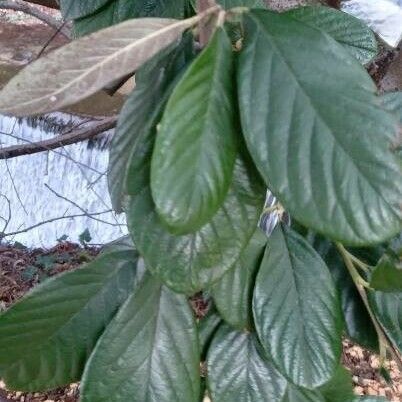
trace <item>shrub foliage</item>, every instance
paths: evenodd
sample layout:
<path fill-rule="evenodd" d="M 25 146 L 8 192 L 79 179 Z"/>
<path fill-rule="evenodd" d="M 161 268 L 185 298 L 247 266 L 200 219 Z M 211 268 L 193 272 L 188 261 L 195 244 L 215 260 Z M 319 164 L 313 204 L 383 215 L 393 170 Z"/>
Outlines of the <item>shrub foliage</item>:
<path fill-rule="evenodd" d="M 0 373 L 10 389 L 37 391 L 81 380 L 83 402 L 199 402 L 206 388 L 213 402 L 343 402 L 383 400 L 354 397 L 350 375 L 340 366 L 341 338 L 344 332 L 356 342 L 379 353 L 382 364 L 388 354 L 397 359 L 402 349 L 402 250 L 401 235 L 402 201 L 401 138 L 402 94 L 380 96 L 364 66 L 377 55 L 377 42 L 372 32 L 357 19 L 327 7 L 305 7 L 281 13 L 266 10 L 261 0 L 223 0 L 198 10 L 190 0 L 60 0 L 65 19 L 73 19 L 77 39 L 33 63 L 12 79 L 0 94 L 0 112 L 20 116 L 49 112 L 76 102 L 135 72 L 136 87 L 123 106 L 110 149 L 109 187 L 114 209 L 125 213 L 131 237 L 110 244 L 96 260 L 74 272 L 65 273 L 40 285 L 0 317 Z M 195 320 L 187 297 L 202 291 L 212 305 L 206 317 Z"/>

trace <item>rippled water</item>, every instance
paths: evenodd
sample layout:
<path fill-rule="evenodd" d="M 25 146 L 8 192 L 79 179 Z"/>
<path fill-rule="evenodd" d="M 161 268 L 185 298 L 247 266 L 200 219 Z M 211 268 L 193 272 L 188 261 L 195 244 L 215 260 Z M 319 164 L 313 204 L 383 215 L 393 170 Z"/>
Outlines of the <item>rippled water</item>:
<path fill-rule="evenodd" d="M 8 198 L 11 205 L 11 214 L 10 221 L 5 231 L 7 233 L 18 231 L 46 220 L 83 213 L 80 209 L 62 198 L 63 197 L 73 201 L 89 213 L 106 211 L 111 209 L 105 174 L 108 161 L 108 154 L 105 150 L 108 135 L 104 135 L 100 140 L 70 145 L 58 150 L 20 157 L 0 162 L 0 232 L 4 230 L 5 220 L 9 220 Z M 95 217 L 108 223 L 104 223 L 87 217 L 72 218 L 59 220 L 9 238 L 29 246 L 51 246 L 66 233 L 71 241 L 77 241 L 79 236 L 87 228 L 92 236 L 92 243 L 104 243 L 121 236 L 126 230 L 122 217 L 116 217 L 112 212 Z M 44 140 L 53 137 L 60 127 L 66 124 L 78 124 L 78 120 L 68 115 L 56 114 L 46 123 L 34 127 L 26 121 L 19 122 L 14 118 L 0 117 L 0 142 L 2 147 L 34 141 Z M 19 140 L 14 137 L 20 137 L 25 140 Z"/>

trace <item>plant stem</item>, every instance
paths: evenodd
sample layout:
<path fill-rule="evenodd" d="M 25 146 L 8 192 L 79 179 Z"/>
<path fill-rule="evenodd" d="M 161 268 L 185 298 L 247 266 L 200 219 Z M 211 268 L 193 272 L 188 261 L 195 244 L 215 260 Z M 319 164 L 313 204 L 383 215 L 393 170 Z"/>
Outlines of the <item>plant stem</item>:
<path fill-rule="evenodd" d="M 205 47 L 208 42 L 212 34 L 212 29 L 208 24 L 201 21 L 199 25 L 199 39 L 201 47 Z M 217 6 L 215 0 L 197 0 L 197 13 L 199 14 L 203 14 L 209 9 L 215 6 L 216 7 Z"/>
<path fill-rule="evenodd" d="M 359 274 L 354 265 L 357 259 L 348 252 L 342 244 L 336 243 L 338 249 L 343 258 L 344 262 L 364 304 L 373 323 L 378 337 L 380 351 L 380 358 L 383 362 L 385 358 L 387 349 L 389 350 L 401 370 L 402 367 L 402 362 L 392 343 L 388 338 L 381 325 L 377 319 L 370 306 L 365 288 L 365 284 L 369 285 Z"/>

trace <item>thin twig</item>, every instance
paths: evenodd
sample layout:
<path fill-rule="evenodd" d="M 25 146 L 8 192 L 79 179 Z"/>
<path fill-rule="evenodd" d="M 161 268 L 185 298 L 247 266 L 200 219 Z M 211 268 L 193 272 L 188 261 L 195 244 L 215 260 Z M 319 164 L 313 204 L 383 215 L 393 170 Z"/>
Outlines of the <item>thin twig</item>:
<path fill-rule="evenodd" d="M 202 47 L 206 46 L 212 34 L 212 28 L 208 25 L 208 21 L 202 20 L 201 21 L 199 25 L 199 40 L 201 47 Z M 207 10 L 214 6 L 216 6 L 216 2 L 213 0 L 197 0 L 197 13 L 200 14 L 204 13 Z"/>
<path fill-rule="evenodd" d="M 50 150 L 53 150 L 68 145 L 84 141 L 94 137 L 115 127 L 117 122 L 117 117 L 111 117 L 103 120 L 91 127 L 78 130 L 65 135 L 60 135 L 50 139 L 42 141 L 21 145 L 16 145 L 0 149 L 0 159 L 9 159 L 24 155 L 29 155 Z"/>
<path fill-rule="evenodd" d="M 57 31 L 63 23 L 60 22 L 51 16 L 47 13 L 43 12 L 37 7 L 32 5 L 25 1 L 21 0 L 0 0 L 0 9 L 6 9 L 16 11 L 20 11 L 24 13 L 32 16 L 36 18 L 45 23 Z M 66 38 L 70 38 L 71 34 L 70 30 L 65 27 L 63 27 L 60 31 Z"/>
<path fill-rule="evenodd" d="M 377 319 L 375 315 L 370 306 L 365 287 L 363 286 L 362 282 L 365 282 L 358 273 L 351 258 L 349 254 L 343 245 L 337 242 L 337 247 L 344 260 L 346 266 L 364 304 L 377 333 L 380 349 L 380 357 L 383 358 L 386 354 L 386 348 L 389 351 L 400 369 L 402 370 L 402 361 L 392 342 L 387 335 L 383 328 L 381 324 Z"/>
<path fill-rule="evenodd" d="M 48 47 L 63 29 L 66 26 L 67 22 L 64 22 L 53 34 L 46 42 L 42 47 L 38 54 L 37 53 L 36 59 L 39 59 Z"/>
<path fill-rule="evenodd" d="M 91 219 L 95 220 L 101 223 L 110 225 L 111 226 L 125 226 L 122 224 L 115 224 L 98 218 L 94 218 L 91 213 L 90 213 L 83 208 L 78 204 L 72 200 L 69 199 L 61 194 L 57 192 L 53 189 L 47 184 L 45 182 L 45 187 L 56 196 L 61 199 L 71 204 L 82 212 L 84 213 L 84 215 Z M 110 212 L 114 212 L 111 209 Z"/>
<path fill-rule="evenodd" d="M 74 215 L 63 216 L 50 219 L 41 222 L 31 226 L 22 230 L 17 231 L 8 233 L 0 233 L 0 239 L 28 232 L 29 231 L 37 228 L 46 224 L 52 223 L 56 221 L 67 219 L 71 219 L 81 217 L 87 217 L 87 214 L 72 214 Z M 110 213 L 113 211 L 111 210 L 106 210 L 108 211 L 97 212 L 91 213 L 92 217 Z"/>

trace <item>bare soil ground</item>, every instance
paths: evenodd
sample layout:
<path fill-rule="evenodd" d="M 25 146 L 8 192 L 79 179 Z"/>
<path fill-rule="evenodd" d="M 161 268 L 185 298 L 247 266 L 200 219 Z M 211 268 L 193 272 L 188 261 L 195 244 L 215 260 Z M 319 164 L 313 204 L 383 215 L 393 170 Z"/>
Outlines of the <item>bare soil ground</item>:
<path fill-rule="evenodd" d="M 38 249 L 30 250 L 20 245 L 8 246 L 0 246 L 0 311 L 6 309 L 20 298 L 33 287 L 49 277 L 65 271 L 74 269 L 82 264 L 91 260 L 96 256 L 99 250 L 95 248 L 83 248 L 78 245 L 67 242 L 62 242 L 49 250 Z M 402 373 L 393 361 L 388 363 L 388 367 L 392 380 L 392 384 L 388 384 L 378 373 L 379 363 L 378 357 L 345 339 L 344 346 L 343 362 L 352 374 L 356 393 L 360 395 L 373 395 L 384 396 L 394 402 L 402 402 Z M 8 401 L 31 402 L 78 402 L 79 384 L 73 384 L 68 387 L 50 392 L 29 394 L 7 392 L 5 384 L 0 381 L 0 402 Z M 195 298 L 191 301 L 197 316 L 202 316 L 207 307 L 203 300 Z"/>

